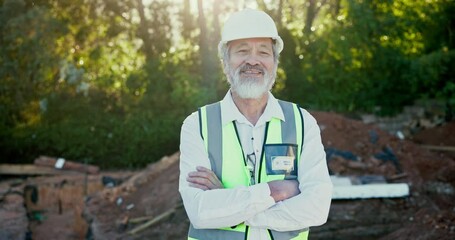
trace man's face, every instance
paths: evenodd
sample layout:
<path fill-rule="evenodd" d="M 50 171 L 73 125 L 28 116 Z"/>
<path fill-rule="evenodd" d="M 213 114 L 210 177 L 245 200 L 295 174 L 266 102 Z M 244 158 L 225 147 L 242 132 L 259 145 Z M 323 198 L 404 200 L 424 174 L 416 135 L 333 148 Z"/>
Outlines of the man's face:
<path fill-rule="evenodd" d="M 270 90 L 274 83 L 277 69 L 277 63 L 274 59 L 274 55 L 272 45 L 272 40 L 269 38 L 253 38 L 249 39 L 242 39 L 229 42 L 229 59 L 225 66 L 225 73 L 231 86 L 232 91 L 236 93 L 240 97 L 246 99 L 257 99 L 261 97 Z"/>

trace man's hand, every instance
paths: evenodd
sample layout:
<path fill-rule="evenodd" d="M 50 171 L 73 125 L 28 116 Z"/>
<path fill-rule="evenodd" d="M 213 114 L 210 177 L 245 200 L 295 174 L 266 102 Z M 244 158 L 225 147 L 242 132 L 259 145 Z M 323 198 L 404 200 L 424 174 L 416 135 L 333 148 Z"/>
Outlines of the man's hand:
<path fill-rule="evenodd" d="M 299 186 L 299 182 L 296 180 L 276 180 L 274 181 L 268 182 L 271 194 L 271 197 L 274 198 L 275 202 L 278 202 L 295 196 L 299 194 L 300 193 Z"/>
<path fill-rule="evenodd" d="M 204 167 L 200 166 L 199 166 L 195 169 L 198 171 L 191 172 L 188 174 L 187 181 L 188 181 L 190 186 L 204 190 L 219 189 L 224 188 L 224 187 L 213 171 Z"/>

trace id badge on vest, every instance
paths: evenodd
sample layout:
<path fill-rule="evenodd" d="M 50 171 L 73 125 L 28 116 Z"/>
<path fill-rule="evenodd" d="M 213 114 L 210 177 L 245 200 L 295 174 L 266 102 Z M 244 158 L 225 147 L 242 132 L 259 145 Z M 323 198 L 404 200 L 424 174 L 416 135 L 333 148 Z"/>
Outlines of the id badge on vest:
<path fill-rule="evenodd" d="M 297 150 L 297 144 L 266 144 L 264 147 L 265 158 L 266 164 L 266 169 L 267 175 L 285 175 L 285 179 L 297 179 L 297 156 L 296 158 Z"/>

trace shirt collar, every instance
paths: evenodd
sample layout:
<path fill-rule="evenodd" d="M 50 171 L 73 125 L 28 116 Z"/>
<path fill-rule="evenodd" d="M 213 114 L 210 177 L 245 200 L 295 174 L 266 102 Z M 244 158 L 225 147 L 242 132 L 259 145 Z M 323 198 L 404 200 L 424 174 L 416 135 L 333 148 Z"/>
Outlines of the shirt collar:
<path fill-rule="evenodd" d="M 228 123 L 234 121 L 234 120 L 240 123 L 251 124 L 246 118 L 239 110 L 235 104 L 233 100 L 231 94 L 229 90 L 221 102 L 221 114 L 222 122 L 223 126 Z M 273 118 L 277 118 L 284 121 L 285 120 L 283 112 L 277 100 L 269 91 L 268 95 L 268 99 L 266 107 L 263 114 L 261 116 L 256 125 L 259 126 L 269 121 Z"/>

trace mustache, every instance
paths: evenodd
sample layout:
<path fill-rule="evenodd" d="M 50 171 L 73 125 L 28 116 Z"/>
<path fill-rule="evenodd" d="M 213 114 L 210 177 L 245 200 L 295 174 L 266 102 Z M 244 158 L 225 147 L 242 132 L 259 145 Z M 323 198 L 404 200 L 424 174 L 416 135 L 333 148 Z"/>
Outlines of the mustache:
<path fill-rule="evenodd" d="M 247 63 L 246 63 L 242 65 L 239 70 L 240 70 L 240 72 L 252 70 L 254 70 L 258 71 L 263 74 L 265 71 L 266 70 L 262 67 L 257 65 L 254 65 L 254 66 Z"/>

